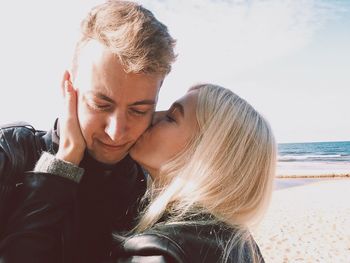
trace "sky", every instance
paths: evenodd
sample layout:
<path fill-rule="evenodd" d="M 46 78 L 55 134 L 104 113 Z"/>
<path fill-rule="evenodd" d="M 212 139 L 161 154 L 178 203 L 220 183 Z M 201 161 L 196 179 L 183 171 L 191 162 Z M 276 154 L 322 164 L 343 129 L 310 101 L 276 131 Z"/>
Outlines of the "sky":
<path fill-rule="evenodd" d="M 345 0 L 186 0 L 144 0 L 139 2 L 152 11 L 158 19 L 167 25 L 172 36 L 178 40 L 176 50 L 178 57 L 172 71 L 164 82 L 160 95 L 157 110 L 167 109 L 175 100 L 184 95 L 190 86 L 197 83 L 208 82 L 220 85 L 230 89 L 245 99 L 269 120 L 278 142 L 342 141 L 350 138 L 350 1 Z M 38 129 L 49 129 L 61 108 L 60 80 L 65 69 L 69 69 L 75 43 L 78 36 L 80 21 L 93 6 L 104 1 L 94 0 L 55 1 L 35 0 L 31 1 L 20 0 L 16 1 L 3 1 L 0 5 L 0 79 L 1 83 L 0 124 L 22 120 L 33 124 Z"/>

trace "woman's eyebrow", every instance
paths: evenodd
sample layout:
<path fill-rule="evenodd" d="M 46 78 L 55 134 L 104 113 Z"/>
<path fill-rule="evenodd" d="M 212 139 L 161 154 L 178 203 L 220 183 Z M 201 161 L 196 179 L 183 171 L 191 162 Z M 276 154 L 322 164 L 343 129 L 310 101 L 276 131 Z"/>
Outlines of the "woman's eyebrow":
<path fill-rule="evenodd" d="M 174 102 L 176 103 L 173 103 L 172 108 L 175 108 L 179 110 L 182 116 L 183 118 L 185 114 L 184 113 L 184 108 L 182 104 L 178 102 Z"/>

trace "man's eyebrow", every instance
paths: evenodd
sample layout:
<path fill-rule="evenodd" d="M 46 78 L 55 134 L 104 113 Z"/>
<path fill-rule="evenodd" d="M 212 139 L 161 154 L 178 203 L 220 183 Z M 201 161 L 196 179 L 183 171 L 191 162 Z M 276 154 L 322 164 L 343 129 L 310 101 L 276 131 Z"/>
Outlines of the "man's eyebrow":
<path fill-rule="evenodd" d="M 145 100 L 137 101 L 131 104 L 130 106 L 147 105 L 154 105 L 156 104 L 155 100 L 151 100 L 147 99 Z M 112 99 L 100 92 L 93 92 L 92 94 L 100 99 L 105 100 L 111 103 L 116 103 Z"/>
<path fill-rule="evenodd" d="M 178 102 L 176 102 L 172 104 L 172 108 L 177 108 L 180 112 L 183 118 L 184 116 L 184 108 L 182 104 Z"/>
<path fill-rule="evenodd" d="M 153 100 L 140 100 L 142 101 L 138 101 L 131 104 L 130 106 L 146 105 L 154 105 L 157 103 Z"/>
<path fill-rule="evenodd" d="M 114 101 L 110 98 L 103 94 L 99 92 L 91 92 L 93 96 L 95 96 L 100 99 L 105 100 L 111 103 L 114 103 Z"/>

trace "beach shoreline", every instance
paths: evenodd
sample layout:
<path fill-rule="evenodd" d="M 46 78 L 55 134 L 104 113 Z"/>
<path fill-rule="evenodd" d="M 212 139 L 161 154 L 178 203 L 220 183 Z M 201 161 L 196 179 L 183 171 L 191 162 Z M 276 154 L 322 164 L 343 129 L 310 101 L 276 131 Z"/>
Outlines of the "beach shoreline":
<path fill-rule="evenodd" d="M 310 175 L 290 175 L 276 176 L 275 179 L 274 186 L 274 190 L 281 190 L 287 188 L 306 185 L 308 184 L 315 183 L 323 181 L 335 180 L 339 180 L 350 179 L 350 174 L 328 174 L 326 175 L 316 175 L 318 176 Z"/>
<path fill-rule="evenodd" d="M 304 174 L 306 175 L 300 174 L 294 174 L 282 175 L 278 175 L 274 178 L 281 179 L 311 179 L 318 178 L 323 179 L 346 178 L 350 178 L 350 173 L 346 173 L 344 174 L 326 174 L 310 175 Z"/>

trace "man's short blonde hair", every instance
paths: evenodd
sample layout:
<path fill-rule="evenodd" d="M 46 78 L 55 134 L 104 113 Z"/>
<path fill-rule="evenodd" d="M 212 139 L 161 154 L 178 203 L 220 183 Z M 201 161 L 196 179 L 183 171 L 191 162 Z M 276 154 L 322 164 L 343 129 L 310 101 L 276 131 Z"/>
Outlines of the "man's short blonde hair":
<path fill-rule="evenodd" d="M 176 56 L 174 52 L 175 41 L 170 35 L 166 26 L 156 19 L 152 12 L 146 9 L 137 3 L 126 1 L 109 0 L 104 3 L 93 8 L 88 15 L 82 22 L 81 27 L 81 31 L 82 35 L 77 44 L 73 62 L 73 72 L 75 72 L 78 66 L 78 59 L 80 50 L 91 40 L 96 40 L 107 48 L 116 55 L 127 73 L 141 73 L 160 74 L 165 75 L 169 73 L 171 69 L 171 65 L 175 60 Z"/>

